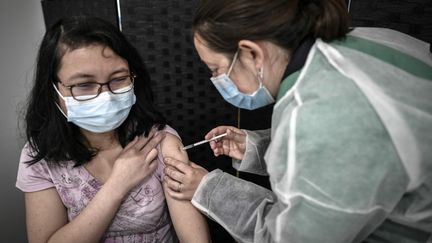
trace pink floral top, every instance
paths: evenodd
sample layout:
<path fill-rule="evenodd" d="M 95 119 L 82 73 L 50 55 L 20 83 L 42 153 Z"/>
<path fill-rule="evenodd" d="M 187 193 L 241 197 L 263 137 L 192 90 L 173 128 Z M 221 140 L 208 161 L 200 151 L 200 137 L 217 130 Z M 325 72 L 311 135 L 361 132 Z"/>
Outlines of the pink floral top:
<path fill-rule="evenodd" d="M 164 174 L 163 170 L 165 166 L 163 162 L 162 156 L 159 147 L 158 166 L 154 174 L 138 185 L 126 196 L 110 226 L 105 233 L 101 241 L 107 243 L 111 242 L 115 243 L 138 242 L 178 242 L 176 235 L 172 226 L 162 186 L 162 181 Z M 24 192 L 33 192 L 55 187 L 65 207 L 66 207 L 69 220 L 73 220 L 87 205 L 101 188 L 102 184 L 98 181 L 88 172 L 84 166 L 74 167 L 74 161 L 69 161 L 58 163 L 52 163 L 42 160 L 31 166 L 23 163 L 30 160 L 31 149 L 27 143 L 23 149 L 21 154 L 16 185 L 15 186 Z M 167 125 L 164 130 L 177 136 L 177 132 Z"/>

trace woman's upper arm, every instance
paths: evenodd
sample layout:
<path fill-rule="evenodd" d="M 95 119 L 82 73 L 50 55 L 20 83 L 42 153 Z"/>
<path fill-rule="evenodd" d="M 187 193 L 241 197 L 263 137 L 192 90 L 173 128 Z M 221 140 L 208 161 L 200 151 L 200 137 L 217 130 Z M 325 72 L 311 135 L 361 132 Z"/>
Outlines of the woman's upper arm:
<path fill-rule="evenodd" d="M 172 198 L 166 193 L 166 198 L 172 221 L 177 234 L 181 242 L 210 242 L 210 236 L 207 223 L 205 217 L 192 205 L 190 201 L 177 200 Z M 182 148 L 183 146 L 179 138 L 171 134 L 167 134 L 161 145 L 162 153 L 164 157 L 171 157 L 188 163 L 188 155 Z M 167 190 L 165 184 L 163 190 Z"/>
<path fill-rule="evenodd" d="M 179 138 L 172 134 L 168 133 L 166 133 L 166 137 L 164 139 L 161 143 L 161 149 L 163 157 L 172 157 L 182 161 L 188 161 L 188 156 L 185 150 L 182 149 L 183 147 L 182 143 Z"/>
<path fill-rule="evenodd" d="M 28 242 L 32 243 L 47 242 L 48 240 L 58 229 L 67 224 L 67 212 L 55 188 L 49 188 L 44 190 L 33 192 L 26 192 L 25 195 L 26 219 L 27 228 Z"/>

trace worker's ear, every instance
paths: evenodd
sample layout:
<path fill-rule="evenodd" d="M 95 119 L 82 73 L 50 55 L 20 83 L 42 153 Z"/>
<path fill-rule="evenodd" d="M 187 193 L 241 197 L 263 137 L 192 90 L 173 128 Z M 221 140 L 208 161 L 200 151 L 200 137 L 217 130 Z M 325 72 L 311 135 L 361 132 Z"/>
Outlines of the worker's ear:
<path fill-rule="evenodd" d="M 242 58 L 250 59 L 251 62 L 252 60 L 257 70 L 261 68 L 262 68 L 264 60 L 264 51 L 262 45 L 261 46 L 258 42 L 247 40 L 240 40 L 238 44 L 238 47 L 242 56 Z"/>

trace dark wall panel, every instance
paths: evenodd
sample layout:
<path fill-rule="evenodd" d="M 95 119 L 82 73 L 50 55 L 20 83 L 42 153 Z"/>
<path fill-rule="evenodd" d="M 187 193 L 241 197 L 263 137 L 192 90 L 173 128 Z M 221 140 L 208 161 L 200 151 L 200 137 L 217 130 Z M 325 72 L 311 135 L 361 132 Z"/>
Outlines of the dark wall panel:
<path fill-rule="evenodd" d="M 424 41 L 431 43 L 432 41 L 432 4 L 431 0 L 370 0 L 366 1 L 362 0 L 352 0 L 350 11 L 352 18 L 352 26 L 365 26 L 384 27 L 394 29 L 413 36 Z"/>
<path fill-rule="evenodd" d="M 187 0 L 163 0 L 153 1 L 131 0 L 122 0 L 120 5 L 122 18 L 122 28 L 123 32 L 139 51 L 145 62 L 153 81 L 153 88 L 157 104 L 168 119 L 170 123 L 179 133 L 185 145 L 201 140 L 207 132 L 217 125 L 237 125 L 237 109 L 225 102 L 209 79 L 210 73 L 206 66 L 201 62 L 194 48 L 191 30 L 191 24 L 195 1 Z M 188 150 L 189 158 L 209 170 L 219 168 L 231 174 L 235 173 L 231 165 L 231 160 L 226 157 L 215 157 L 207 144 Z M 234 242 L 233 238 L 220 226 L 213 221 L 208 220 L 213 242 Z"/>
<path fill-rule="evenodd" d="M 237 110 L 225 102 L 210 81 L 210 73 L 207 68 L 199 59 L 194 48 L 191 32 L 191 20 L 195 2 L 184 0 L 161 0 L 157 1 L 121 0 L 122 26 L 123 32 L 127 37 L 138 49 L 142 55 L 152 78 L 154 91 L 156 95 L 156 102 L 173 126 L 180 134 L 185 145 L 202 139 L 205 134 L 216 125 L 225 124 L 236 125 Z M 213 155 L 209 150 L 205 150 L 206 146 L 201 146 L 188 151 L 191 159 L 201 163 L 214 161 Z M 213 167 L 208 163 L 209 168 Z"/>
<path fill-rule="evenodd" d="M 58 20 L 63 17 L 67 16 L 80 15 L 86 15 L 98 17 L 102 18 L 118 26 L 116 0 L 53 0 L 42 0 L 41 3 L 44 16 L 45 26 L 48 28 L 54 24 Z"/>

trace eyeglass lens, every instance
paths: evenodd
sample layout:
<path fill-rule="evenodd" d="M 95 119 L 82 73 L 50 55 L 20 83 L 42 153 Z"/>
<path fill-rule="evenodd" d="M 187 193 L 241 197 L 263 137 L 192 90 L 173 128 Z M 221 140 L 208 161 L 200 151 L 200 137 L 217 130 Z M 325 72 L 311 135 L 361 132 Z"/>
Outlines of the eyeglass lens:
<path fill-rule="evenodd" d="M 119 94 L 127 92 L 131 90 L 133 86 L 132 87 L 133 81 L 133 76 L 125 76 L 113 79 L 107 83 L 103 84 L 93 82 L 78 84 L 72 87 L 71 88 L 71 92 L 73 96 L 76 100 L 87 100 L 95 98 L 99 95 L 102 90 L 102 86 L 107 85 L 110 91 L 115 94 Z M 131 87 L 128 89 L 123 89 L 126 87 Z"/>

